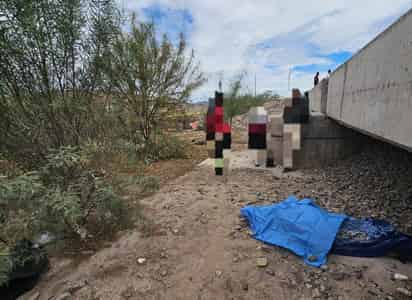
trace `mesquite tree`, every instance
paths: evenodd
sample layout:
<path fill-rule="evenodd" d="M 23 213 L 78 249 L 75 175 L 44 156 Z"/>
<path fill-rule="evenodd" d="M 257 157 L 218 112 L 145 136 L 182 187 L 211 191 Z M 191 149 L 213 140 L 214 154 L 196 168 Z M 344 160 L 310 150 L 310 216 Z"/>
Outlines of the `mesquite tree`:
<path fill-rule="evenodd" d="M 176 46 L 164 35 L 160 42 L 157 37 L 154 24 L 137 22 L 133 15 L 130 31 L 119 36 L 113 48 L 106 71 L 106 75 L 113 89 L 113 94 L 118 96 L 117 102 L 127 113 L 127 119 L 123 122 L 127 127 L 131 139 L 137 144 L 142 142 L 145 146 L 151 138 L 161 115 L 176 108 L 180 104 L 186 102 L 192 91 L 200 86 L 204 80 L 198 65 L 195 61 L 193 49 L 188 55 L 186 51 L 186 42 L 182 34 Z"/>
<path fill-rule="evenodd" d="M 90 123 L 92 119 L 93 97 L 98 92 L 103 80 L 102 73 L 103 62 L 113 39 L 118 33 L 119 19 L 114 0 L 38 0 L 34 1 L 14 0 L 0 0 L 0 151 L 18 155 L 27 154 L 41 156 L 50 148 L 58 148 L 65 145 L 79 145 L 83 138 L 90 138 L 94 130 Z"/>
<path fill-rule="evenodd" d="M 238 100 L 239 93 L 242 87 L 242 80 L 244 76 L 243 72 L 242 74 L 239 75 L 231 82 L 229 91 L 226 94 L 224 105 L 225 117 L 229 122 L 230 126 L 232 126 L 233 117 L 234 117 L 239 114 L 239 111 L 240 103 Z"/>

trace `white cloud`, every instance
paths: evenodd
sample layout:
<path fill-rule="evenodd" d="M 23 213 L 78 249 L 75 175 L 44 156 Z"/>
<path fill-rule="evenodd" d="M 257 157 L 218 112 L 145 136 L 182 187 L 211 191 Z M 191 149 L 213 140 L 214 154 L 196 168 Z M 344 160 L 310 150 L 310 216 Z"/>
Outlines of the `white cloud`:
<path fill-rule="evenodd" d="M 189 45 L 193 48 L 209 80 L 196 94 L 193 99 L 207 99 L 216 90 L 219 72 L 224 72 L 224 78 L 228 79 L 245 69 L 249 73 L 249 79 L 245 81 L 245 85 L 253 85 L 253 77 L 256 72 L 259 92 L 268 89 L 275 90 L 283 95 L 288 95 L 288 71 L 290 66 L 330 63 L 328 59 L 314 55 L 314 51 L 325 54 L 344 50 L 354 52 L 364 45 L 378 33 L 382 21 L 392 20 L 407 11 L 412 5 L 412 0 L 332 0 L 328 1 L 320 0 L 313 1 L 291 0 L 184 0 L 118 0 L 123 2 L 125 7 L 142 15 L 142 9 L 151 5 L 159 5 L 166 8 L 189 10 L 194 20 L 193 28 L 189 38 Z M 311 86 L 313 74 L 295 73 L 292 77 L 292 86 L 305 90 Z M 267 69 L 264 65 L 276 65 L 276 69 Z"/>

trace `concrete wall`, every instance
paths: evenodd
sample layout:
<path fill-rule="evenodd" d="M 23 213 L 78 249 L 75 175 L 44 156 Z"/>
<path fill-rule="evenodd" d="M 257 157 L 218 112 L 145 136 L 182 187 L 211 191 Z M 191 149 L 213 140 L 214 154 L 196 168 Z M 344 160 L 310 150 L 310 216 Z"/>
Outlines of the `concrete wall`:
<path fill-rule="evenodd" d="M 286 134 L 291 133 L 286 131 L 284 126 L 291 126 L 283 123 L 283 114 L 272 115 L 270 119 L 269 126 L 268 149 L 267 147 L 268 158 L 272 159 L 275 165 L 279 165 L 289 169 L 312 168 L 328 164 L 357 152 L 361 148 L 363 141 L 361 135 L 352 130 L 340 125 L 321 113 L 311 113 L 308 123 L 293 125 L 299 125 L 300 130 L 299 134 L 300 138 L 300 143 L 299 147 L 293 146 L 293 137 L 287 138 Z"/>
<path fill-rule="evenodd" d="M 327 107 L 328 85 L 328 79 L 324 78 L 326 79 L 321 80 L 319 84 L 310 91 L 309 92 L 309 100 L 310 110 L 315 112 L 319 112 L 326 113 Z"/>
<path fill-rule="evenodd" d="M 335 71 L 329 80 L 329 87 L 327 101 L 327 115 L 346 125 L 368 134 L 396 144 L 412 151 L 412 10 L 411 10 L 360 51 L 350 60 Z"/>
<path fill-rule="evenodd" d="M 302 131 L 301 129 L 302 138 L 301 151 L 294 151 L 293 157 L 294 167 L 297 169 L 318 167 L 329 164 L 338 160 L 343 159 L 359 151 L 362 147 L 363 139 L 361 139 L 359 134 L 352 130 L 340 125 L 323 114 L 319 113 L 312 113 L 308 124 L 302 124 Z"/>

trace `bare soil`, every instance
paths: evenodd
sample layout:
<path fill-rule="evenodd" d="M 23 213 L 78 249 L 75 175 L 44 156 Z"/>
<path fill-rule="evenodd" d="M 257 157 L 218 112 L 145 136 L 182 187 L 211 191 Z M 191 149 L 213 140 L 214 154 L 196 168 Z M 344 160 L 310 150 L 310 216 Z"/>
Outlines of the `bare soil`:
<path fill-rule="evenodd" d="M 121 233 L 116 240 L 87 259 L 77 263 L 71 259 L 59 259 L 52 262 L 51 269 L 42 279 L 36 289 L 21 298 L 46 300 L 55 299 L 197 299 L 309 299 L 409 299 L 396 288 L 412 289 L 411 281 L 397 281 L 391 279 L 394 273 L 399 273 L 412 277 L 412 266 L 391 258 L 375 258 L 371 259 L 331 256 L 325 269 L 312 268 L 304 264 L 302 260 L 286 250 L 262 244 L 251 237 L 246 225 L 239 216 L 239 208 L 249 204 L 266 204 L 280 201 L 291 194 L 311 196 L 317 195 L 316 185 L 320 179 L 308 171 L 283 174 L 279 169 L 266 169 L 254 168 L 246 151 L 238 150 L 232 154 L 232 172 L 223 177 L 214 177 L 212 164 L 207 160 L 182 176 L 177 165 L 172 163 L 165 169 L 153 166 L 152 173 L 167 176 L 159 192 L 141 201 L 144 216 L 151 222 L 145 228 L 139 227 Z M 257 258 L 265 258 L 268 266 L 260 267 L 257 263 Z"/>

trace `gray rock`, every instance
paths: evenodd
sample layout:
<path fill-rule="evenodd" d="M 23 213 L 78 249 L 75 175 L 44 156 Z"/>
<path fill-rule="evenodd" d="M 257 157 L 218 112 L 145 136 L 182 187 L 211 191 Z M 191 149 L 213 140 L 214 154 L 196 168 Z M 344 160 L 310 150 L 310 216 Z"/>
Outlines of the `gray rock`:
<path fill-rule="evenodd" d="M 306 283 L 305 286 L 307 289 L 312 289 L 313 285 L 308 283 Z"/>
<path fill-rule="evenodd" d="M 225 289 L 230 290 L 228 291 L 233 292 L 233 287 L 231 278 L 227 278 L 225 282 Z"/>
<path fill-rule="evenodd" d="M 403 281 L 407 281 L 409 280 L 408 276 L 398 273 L 396 273 L 393 275 L 393 279 L 396 280 Z"/>
<path fill-rule="evenodd" d="M 73 294 L 87 285 L 87 281 L 86 280 L 82 280 L 84 281 L 72 282 L 70 283 L 66 286 L 65 291 L 69 293 Z"/>
<path fill-rule="evenodd" d="M 68 292 L 66 292 L 55 298 L 55 300 L 69 300 L 72 296 L 72 294 Z"/>
<path fill-rule="evenodd" d="M 341 272 L 332 272 L 334 273 L 330 273 L 331 278 L 337 281 L 341 281 L 345 279 L 345 274 Z"/>
<path fill-rule="evenodd" d="M 412 292 L 409 290 L 405 288 L 397 288 L 396 291 L 401 294 L 409 297 L 412 297 Z"/>
<path fill-rule="evenodd" d="M 27 299 L 29 300 L 38 300 L 40 298 L 40 294 L 41 293 L 37 292 L 35 293 L 31 296 Z"/>
<path fill-rule="evenodd" d="M 316 288 L 312 290 L 312 297 L 315 298 L 320 298 L 321 296 L 321 294 L 318 288 Z"/>
<path fill-rule="evenodd" d="M 315 256 L 312 255 L 308 257 L 308 260 L 311 262 L 313 262 L 317 261 L 318 258 Z"/>
<path fill-rule="evenodd" d="M 240 281 L 240 282 L 242 290 L 247 291 L 248 291 L 248 284 L 247 280 L 243 279 Z"/>
<path fill-rule="evenodd" d="M 321 268 L 321 270 L 326 271 L 330 270 L 329 269 L 328 265 L 322 265 Z"/>

